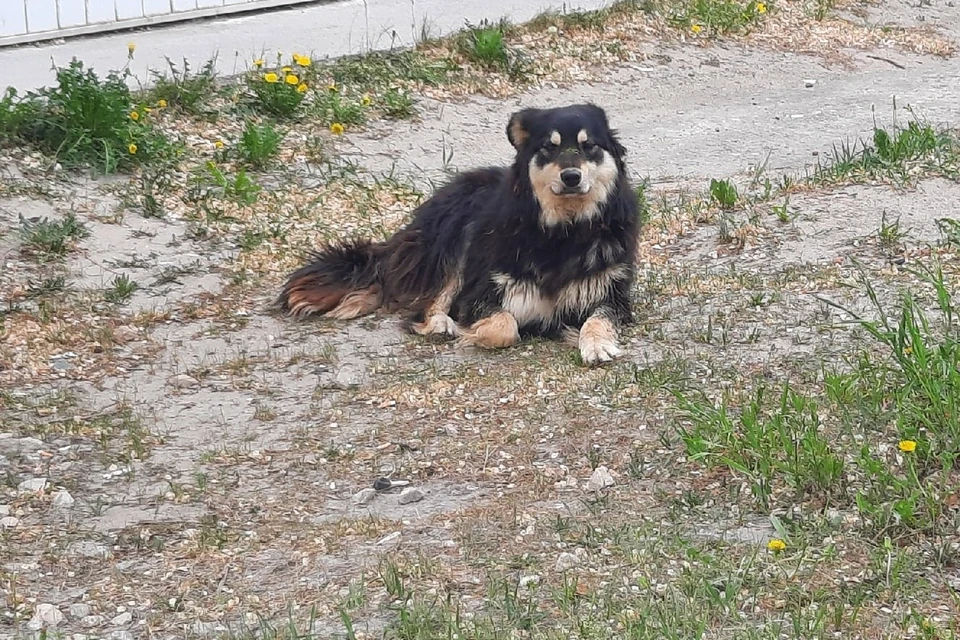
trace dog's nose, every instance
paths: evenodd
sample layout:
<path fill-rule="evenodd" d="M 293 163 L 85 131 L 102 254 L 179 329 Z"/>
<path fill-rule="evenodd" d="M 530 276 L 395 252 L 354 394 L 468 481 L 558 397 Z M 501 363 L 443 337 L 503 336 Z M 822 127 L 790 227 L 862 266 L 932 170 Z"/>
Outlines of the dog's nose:
<path fill-rule="evenodd" d="M 569 168 L 561 171 L 560 176 L 561 180 L 566 187 L 576 187 L 581 183 L 582 177 L 581 170 L 573 168 Z"/>

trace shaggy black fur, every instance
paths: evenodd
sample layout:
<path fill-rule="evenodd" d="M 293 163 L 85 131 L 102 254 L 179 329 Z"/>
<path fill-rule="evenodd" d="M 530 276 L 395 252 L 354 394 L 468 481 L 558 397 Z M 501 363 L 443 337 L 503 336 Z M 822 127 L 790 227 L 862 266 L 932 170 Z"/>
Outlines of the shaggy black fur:
<path fill-rule="evenodd" d="M 583 280 L 618 269 L 621 274 L 597 295 L 585 296 L 579 304 L 549 317 L 521 323 L 521 333 L 547 335 L 567 326 L 577 327 L 598 310 L 615 323 L 631 323 L 631 291 L 635 277 L 634 261 L 639 227 L 638 199 L 628 180 L 624 162 L 625 151 L 608 123 L 605 112 L 595 105 L 583 104 L 551 109 L 529 109 L 513 114 L 507 126 L 507 136 L 518 152 L 510 168 L 489 167 L 466 172 L 453 179 L 419 207 L 408 224 L 382 244 L 361 239 L 328 246 L 313 256 L 313 261 L 292 274 L 277 300 L 281 310 L 299 315 L 328 313 L 350 293 L 364 290 L 378 308 L 405 313 L 409 323 L 420 322 L 441 291 L 453 281 L 461 283 L 449 308 L 449 316 L 460 325 L 469 325 L 501 310 L 504 303 L 503 277 L 532 285 L 547 300 Z M 592 218 L 551 225 L 543 223 L 543 209 L 531 176 L 533 162 L 538 168 L 561 160 L 561 150 L 552 149 L 551 136 L 560 133 L 566 149 L 570 140 L 576 146 L 583 130 L 589 133 L 590 142 L 570 151 L 578 162 L 612 157 L 617 172 Z"/>

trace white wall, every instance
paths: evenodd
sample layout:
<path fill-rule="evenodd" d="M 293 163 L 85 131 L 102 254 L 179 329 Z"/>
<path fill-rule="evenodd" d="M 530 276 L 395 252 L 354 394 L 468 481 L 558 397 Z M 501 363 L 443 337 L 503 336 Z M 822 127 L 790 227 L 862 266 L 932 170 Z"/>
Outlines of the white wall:
<path fill-rule="evenodd" d="M 73 35 L 88 34 L 126 27 L 133 27 L 205 16 L 225 14 L 240 10 L 296 4 L 312 0 L 0 0 L 0 46 Z"/>

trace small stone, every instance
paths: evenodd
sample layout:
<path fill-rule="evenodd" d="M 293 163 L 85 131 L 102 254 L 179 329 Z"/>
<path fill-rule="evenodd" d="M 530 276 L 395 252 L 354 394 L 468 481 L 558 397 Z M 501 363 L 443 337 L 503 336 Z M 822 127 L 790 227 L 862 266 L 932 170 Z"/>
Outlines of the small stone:
<path fill-rule="evenodd" d="M 115 630 L 108 636 L 109 640 L 134 640 L 134 637 L 131 632 L 124 630 Z"/>
<path fill-rule="evenodd" d="M 53 493 L 52 504 L 54 508 L 63 509 L 67 509 L 73 506 L 75 500 L 67 490 L 63 490 Z"/>
<path fill-rule="evenodd" d="M 89 628 L 96 627 L 102 625 L 104 620 L 103 616 L 99 615 L 89 615 L 81 618 L 80 624 L 84 627 Z"/>
<path fill-rule="evenodd" d="M 132 620 L 132 614 L 128 612 L 124 612 L 116 616 L 110 620 L 111 625 L 118 626 L 129 624 Z"/>
<path fill-rule="evenodd" d="M 18 518 L 11 516 L 6 516 L 0 519 L 0 529 L 6 529 L 13 528 L 19 525 L 20 522 Z"/>
<path fill-rule="evenodd" d="M 74 365 L 67 361 L 61 359 L 57 359 L 52 361 L 52 366 L 55 370 L 66 371 L 74 368 Z"/>
<path fill-rule="evenodd" d="M 587 483 L 587 491 L 598 491 L 602 489 L 615 484 L 615 481 L 606 466 L 599 466 L 594 471 Z"/>
<path fill-rule="evenodd" d="M 418 502 L 424 499 L 425 495 L 423 491 L 413 487 L 408 488 L 403 490 L 399 496 L 398 499 L 399 504 L 404 505 Z"/>
<path fill-rule="evenodd" d="M 402 535 L 400 531 L 395 531 L 380 539 L 377 544 L 382 545 L 389 544 L 400 539 Z"/>
<path fill-rule="evenodd" d="M 568 571 L 576 567 L 580 564 L 579 558 L 575 555 L 568 552 L 564 552 L 559 555 L 556 562 L 556 570 L 562 572 Z"/>
<path fill-rule="evenodd" d="M 181 388 L 194 388 L 199 386 L 199 381 L 195 378 L 186 374 L 178 374 L 169 381 L 176 387 Z"/>
<path fill-rule="evenodd" d="M 816 80 L 812 79 L 804 79 L 804 84 L 805 88 L 813 88 L 816 84 Z"/>
<path fill-rule="evenodd" d="M 35 478 L 21 482 L 18 486 L 18 491 L 21 493 L 39 492 L 47 485 L 47 478 Z"/>
<path fill-rule="evenodd" d="M 103 545 L 88 540 L 84 540 L 73 543 L 68 547 L 68 551 L 73 554 L 84 557 L 91 558 L 109 559 L 113 555 L 109 548 Z"/>
<path fill-rule="evenodd" d="M 113 340 L 119 344 L 123 344 L 135 340 L 139 337 L 139 332 L 131 327 L 125 326 L 121 326 L 114 329 L 112 333 Z"/>
<path fill-rule="evenodd" d="M 11 507 L 8 505 L 0 505 L 0 517 L 3 517 L 9 515 L 11 511 Z"/>
<path fill-rule="evenodd" d="M 33 617 L 27 625 L 33 630 L 38 630 L 47 627 L 55 627 L 63 621 L 64 617 L 62 613 L 56 606 L 48 603 L 41 603 L 36 606 Z"/>
<path fill-rule="evenodd" d="M 374 500 L 377 494 L 377 490 L 372 488 L 365 488 L 356 493 L 353 497 L 354 504 L 363 505 L 368 504 Z"/>
<path fill-rule="evenodd" d="M 91 611 L 91 605 L 84 603 L 75 603 L 69 606 L 68 613 L 71 618 L 82 619 L 90 615 Z"/>

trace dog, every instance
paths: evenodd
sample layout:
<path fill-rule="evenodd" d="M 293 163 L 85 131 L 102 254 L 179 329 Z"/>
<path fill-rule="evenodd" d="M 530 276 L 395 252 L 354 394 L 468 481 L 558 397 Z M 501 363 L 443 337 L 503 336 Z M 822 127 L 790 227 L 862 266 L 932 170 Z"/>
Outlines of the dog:
<path fill-rule="evenodd" d="M 578 104 L 548 109 L 527 108 L 511 114 L 505 132 L 516 153 L 512 166 L 479 168 L 457 175 L 414 210 L 411 221 L 382 243 L 363 238 L 337 242 L 311 253 L 310 262 L 290 275 L 275 304 L 293 318 L 318 315 L 343 321 L 380 311 L 404 314 L 403 327 L 412 334 L 457 338 L 459 343 L 492 350 L 514 346 L 527 336 L 565 338 L 576 344 L 585 365 L 601 364 L 620 356 L 619 335 L 621 328 L 634 322 L 631 293 L 636 279 L 635 259 L 640 226 L 638 197 L 627 178 L 625 151 L 602 108 L 593 104 Z"/>

